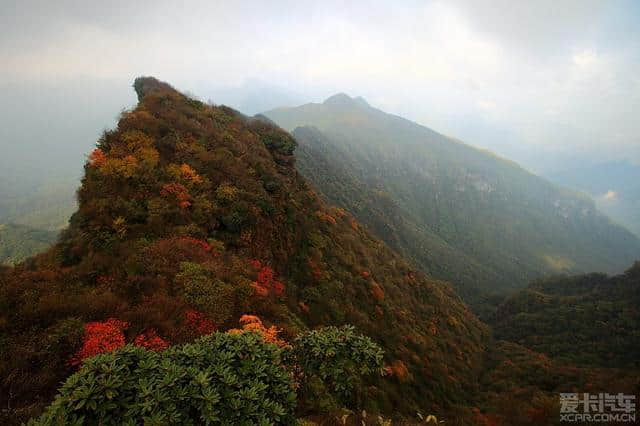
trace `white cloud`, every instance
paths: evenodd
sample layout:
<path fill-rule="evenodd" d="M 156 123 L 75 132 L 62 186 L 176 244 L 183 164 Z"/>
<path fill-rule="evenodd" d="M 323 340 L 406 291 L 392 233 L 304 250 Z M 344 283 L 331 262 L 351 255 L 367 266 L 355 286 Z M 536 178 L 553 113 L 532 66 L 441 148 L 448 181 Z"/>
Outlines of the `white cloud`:
<path fill-rule="evenodd" d="M 593 64 L 597 61 L 598 57 L 595 51 L 588 49 L 580 52 L 572 56 L 573 63 L 580 67 L 586 67 Z"/>
<path fill-rule="evenodd" d="M 497 107 L 496 103 L 491 101 L 482 99 L 483 100 L 478 100 L 477 99 L 476 104 L 480 109 L 487 110 L 495 110 Z"/>

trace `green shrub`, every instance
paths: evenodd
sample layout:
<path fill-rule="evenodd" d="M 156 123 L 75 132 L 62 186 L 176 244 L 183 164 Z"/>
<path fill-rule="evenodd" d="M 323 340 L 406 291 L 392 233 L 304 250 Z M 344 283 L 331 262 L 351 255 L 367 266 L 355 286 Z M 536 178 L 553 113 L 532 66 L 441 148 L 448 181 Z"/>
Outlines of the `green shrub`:
<path fill-rule="evenodd" d="M 234 232 L 239 232 L 242 228 L 245 219 L 240 212 L 236 211 L 232 211 L 230 214 L 225 215 L 221 218 L 223 224 L 229 231 Z"/>
<path fill-rule="evenodd" d="M 261 424 L 289 424 L 294 422 L 293 414 L 296 404 L 292 374 L 281 364 L 281 350 L 274 345 L 265 343 L 259 335 L 253 333 L 231 334 L 214 333 L 191 344 L 176 346 L 159 353 L 147 351 L 143 348 L 128 346 L 111 353 L 96 356 L 86 361 L 80 371 L 70 377 L 63 386 L 59 395 L 39 419 L 30 421 L 30 425 L 93 424 Z"/>
<path fill-rule="evenodd" d="M 364 376 L 382 372 L 383 350 L 368 337 L 356 333 L 353 326 L 335 327 L 331 326 L 301 334 L 294 341 L 292 353 L 296 363 L 301 368 L 308 380 L 318 377 L 340 399 L 345 401 L 350 397 L 356 383 Z"/>
<path fill-rule="evenodd" d="M 235 304 L 235 292 L 233 286 L 218 280 L 214 280 L 209 276 L 209 272 L 202 266 L 198 264 L 190 262 L 183 262 L 180 264 L 181 272 L 176 277 L 176 281 L 182 285 L 183 289 L 183 297 L 187 302 L 199 310 L 208 313 L 219 324 L 226 322 L 232 314 Z"/>
<path fill-rule="evenodd" d="M 260 135 L 263 142 L 268 149 L 282 155 L 292 155 L 297 145 L 296 141 L 287 133 L 277 128 L 266 125 L 266 123 L 261 123 L 257 121 L 252 122 L 253 127 Z"/>
<path fill-rule="evenodd" d="M 46 352 L 54 354 L 65 354 L 70 355 L 81 345 L 84 335 L 84 322 L 78 318 L 71 317 L 57 321 L 53 326 L 48 329 L 47 338 L 44 347 Z"/>

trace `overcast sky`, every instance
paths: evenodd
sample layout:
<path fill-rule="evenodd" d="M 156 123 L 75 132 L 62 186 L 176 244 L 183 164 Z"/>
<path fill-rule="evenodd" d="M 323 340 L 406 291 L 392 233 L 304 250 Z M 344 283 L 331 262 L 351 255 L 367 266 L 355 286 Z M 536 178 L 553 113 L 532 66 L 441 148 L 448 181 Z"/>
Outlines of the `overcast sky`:
<path fill-rule="evenodd" d="M 257 87 L 265 93 L 264 107 L 321 100 L 338 91 L 365 97 L 370 104 L 476 145 L 485 146 L 524 163 L 529 169 L 545 168 L 537 162 L 566 158 L 629 159 L 640 163 L 640 1 L 539 0 L 533 1 L 392 1 L 368 2 L 346 1 L 130 1 L 2 1 L 0 49 L 0 76 L 3 90 L 17 97 L 2 96 L 0 113 L 5 114 L 19 102 L 21 87 L 39 87 L 38 96 L 47 99 L 49 89 L 57 93 L 77 81 L 97 89 L 90 102 L 108 105 L 111 120 L 120 108 L 134 102 L 129 86 L 136 75 L 152 75 L 213 102 L 239 103 L 238 93 Z"/>

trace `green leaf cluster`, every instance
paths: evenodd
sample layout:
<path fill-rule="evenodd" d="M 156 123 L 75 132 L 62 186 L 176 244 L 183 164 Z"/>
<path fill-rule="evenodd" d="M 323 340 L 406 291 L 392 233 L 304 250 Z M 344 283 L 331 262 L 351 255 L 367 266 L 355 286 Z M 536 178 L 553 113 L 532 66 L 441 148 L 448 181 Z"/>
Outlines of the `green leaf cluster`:
<path fill-rule="evenodd" d="M 281 363 L 281 350 L 274 345 L 266 344 L 259 335 L 253 333 L 233 334 L 214 333 L 191 344 L 173 347 L 161 353 L 152 352 L 140 347 L 127 346 L 114 352 L 89 359 L 80 370 L 66 381 L 56 399 L 39 419 L 30 421 L 29 425 L 118 424 L 124 425 L 145 424 L 159 425 L 176 424 L 184 425 L 203 424 L 265 425 L 293 423 L 296 401 L 292 373 Z"/>
<path fill-rule="evenodd" d="M 227 321 L 233 313 L 233 309 L 235 305 L 235 290 L 233 286 L 220 280 L 214 280 L 203 266 L 192 262 L 183 262 L 180 264 L 181 272 L 176 277 L 176 281 L 182 285 L 184 299 L 191 305 L 202 311 L 209 313 L 219 323 L 223 323 Z"/>
<path fill-rule="evenodd" d="M 364 376 L 370 375 L 376 372 L 382 372 L 382 366 L 384 351 L 368 337 L 356 333 L 353 326 L 348 325 L 341 327 L 330 326 L 302 334 L 295 339 L 293 353 L 297 363 L 308 378 L 318 377 L 341 399 L 345 401 L 350 397 L 356 383 Z"/>

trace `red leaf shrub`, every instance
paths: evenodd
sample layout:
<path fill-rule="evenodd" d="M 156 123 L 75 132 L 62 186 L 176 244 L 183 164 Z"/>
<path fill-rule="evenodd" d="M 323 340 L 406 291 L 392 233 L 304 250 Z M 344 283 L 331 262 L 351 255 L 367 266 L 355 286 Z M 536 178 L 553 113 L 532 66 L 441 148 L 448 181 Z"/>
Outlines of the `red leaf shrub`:
<path fill-rule="evenodd" d="M 100 167 L 106 163 L 107 159 L 106 155 L 105 154 L 100 148 L 97 148 L 93 150 L 89 156 L 89 164 L 94 167 Z"/>
<path fill-rule="evenodd" d="M 175 197 L 177 201 L 180 208 L 185 209 L 191 206 L 191 197 L 189 193 L 187 188 L 183 185 L 179 183 L 173 183 L 165 184 L 162 188 L 161 194 L 166 197 L 173 196 Z"/>
<path fill-rule="evenodd" d="M 252 287 L 255 291 L 258 296 L 264 297 L 268 296 L 268 289 L 257 282 L 253 282 L 251 285 Z"/>
<path fill-rule="evenodd" d="M 208 252 L 212 251 L 211 250 L 211 247 L 208 242 L 198 239 L 191 237 L 180 237 L 179 240 L 180 243 L 186 245 L 193 245 L 199 247 Z"/>
<path fill-rule="evenodd" d="M 282 295 L 284 291 L 285 287 L 283 283 L 279 281 L 275 281 L 273 285 L 273 290 L 276 295 Z"/>
<path fill-rule="evenodd" d="M 134 341 L 134 345 L 146 348 L 146 349 L 158 352 L 166 349 L 169 347 L 169 343 L 157 335 L 156 331 L 154 329 L 150 329 L 145 332 L 137 336 Z"/>
<path fill-rule="evenodd" d="M 185 314 L 187 325 L 189 329 L 197 334 L 202 335 L 208 335 L 216 331 L 216 326 L 202 313 L 198 311 L 192 310 L 188 310 Z"/>
<path fill-rule="evenodd" d="M 373 296 L 378 302 L 382 302 L 385 298 L 385 294 L 381 286 L 375 282 L 374 281 L 371 285 L 371 292 Z"/>
<path fill-rule="evenodd" d="M 106 321 L 100 322 L 93 322 L 85 324 L 85 333 L 83 343 L 81 349 L 68 361 L 72 365 L 79 365 L 84 359 L 89 358 L 102 353 L 108 353 L 125 345 L 125 338 L 123 331 L 130 325 L 126 322 L 111 318 Z"/>
<path fill-rule="evenodd" d="M 251 285 L 258 296 L 265 297 L 268 295 L 271 290 L 275 295 L 283 295 L 286 286 L 281 282 L 275 280 L 275 273 L 271 267 L 267 266 L 262 266 L 261 262 L 257 260 L 251 260 L 250 265 L 256 270 L 258 270 L 257 279 Z"/>
<path fill-rule="evenodd" d="M 266 266 L 265 265 L 258 273 L 258 278 L 257 280 L 259 284 L 269 287 L 274 278 L 274 272 L 270 267 Z"/>

